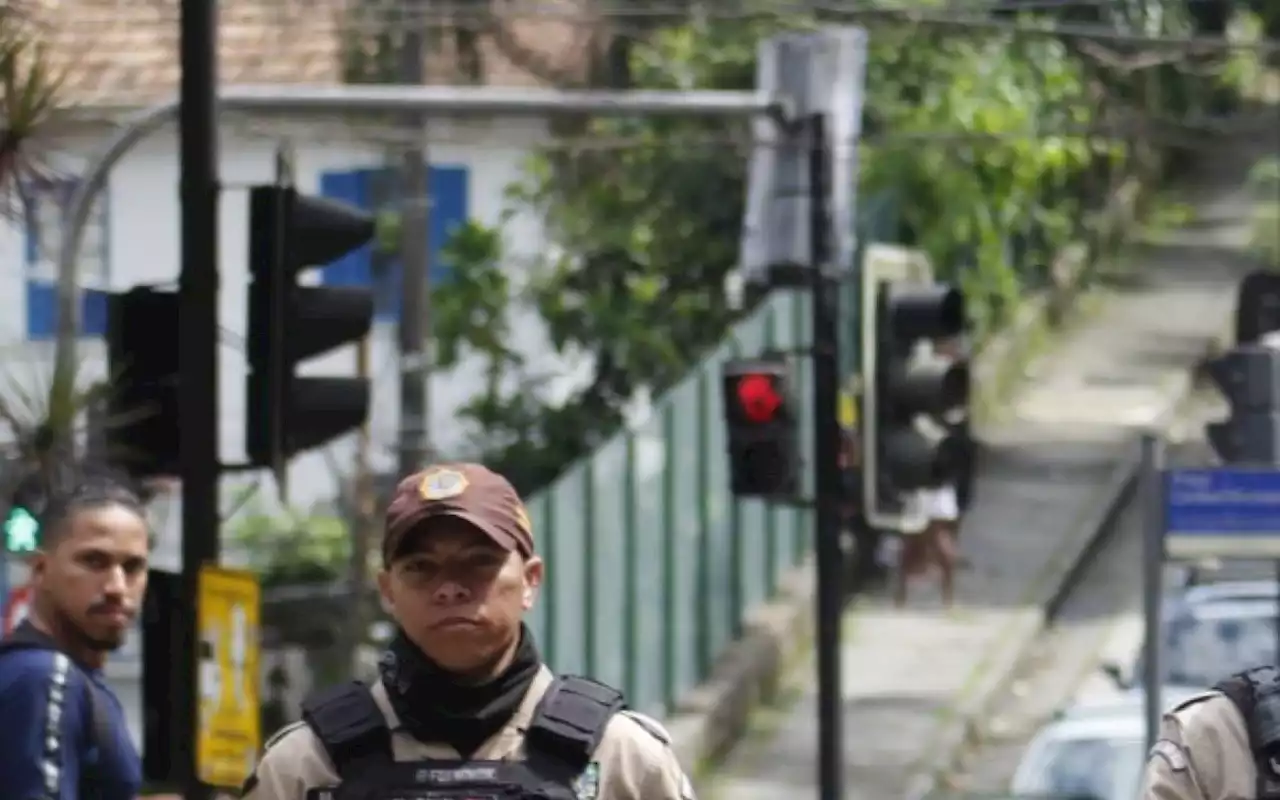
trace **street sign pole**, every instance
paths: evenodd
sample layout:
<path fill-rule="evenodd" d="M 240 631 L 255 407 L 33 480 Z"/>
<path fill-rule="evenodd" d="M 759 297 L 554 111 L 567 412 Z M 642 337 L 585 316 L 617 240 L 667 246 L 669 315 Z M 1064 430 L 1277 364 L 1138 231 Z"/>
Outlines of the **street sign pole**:
<path fill-rule="evenodd" d="M 1149 752 L 1158 739 L 1161 714 L 1161 646 L 1164 549 L 1165 529 L 1164 440 L 1153 432 L 1142 435 L 1139 479 L 1143 514 L 1143 602 L 1144 620 L 1143 675 L 1146 748 Z"/>
<path fill-rule="evenodd" d="M 181 5 L 180 24 L 179 167 L 181 268 L 178 285 L 181 326 L 179 332 L 181 372 L 179 385 L 180 451 L 182 486 L 182 565 L 184 577 L 184 605 L 189 617 L 176 644 L 175 662 L 186 680 L 178 684 L 171 710 L 177 733 L 171 760 L 188 800 L 212 797 L 209 787 L 200 782 L 197 743 L 200 734 L 198 689 L 196 685 L 198 634 L 195 610 L 199 599 L 198 572 L 203 565 L 218 562 L 218 498 L 219 459 L 218 416 L 218 290 L 219 195 L 217 109 L 217 39 L 218 5 L 216 0 L 188 0 Z"/>
<path fill-rule="evenodd" d="M 811 267 L 815 480 L 815 546 L 817 581 L 816 633 L 819 735 L 818 771 L 821 800 L 843 799 L 843 708 L 841 684 L 841 620 L 843 609 L 843 556 L 840 545 L 842 492 L 839 461 L 840 433 L 837 416 L 839 386 L 836 293 L 832 289 L 829 240 L 830 234 L 826 186 L 828 182 L 828 152 L 825 114 L 814 114 L 810 120 L 810 197 L 812 263 Z"/>

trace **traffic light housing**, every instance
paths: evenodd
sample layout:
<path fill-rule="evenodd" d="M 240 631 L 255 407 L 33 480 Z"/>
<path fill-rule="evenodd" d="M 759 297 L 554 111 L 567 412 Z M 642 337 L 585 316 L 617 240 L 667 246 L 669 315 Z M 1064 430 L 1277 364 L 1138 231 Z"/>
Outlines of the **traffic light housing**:
<path fill-rule="evenodd" d="M 1239 284 L 1234 317 L 1235 341 L 1238 346 L 1257 344 L 1266 333 L 1280 330 L 1280 274 L 1267 270 L 1257 270 L 1246 275 Z"/>
<path fill-rule="evenodd" d="M 1271 466 L 1280 464 L 1280 351 L 1264 344 L 1252 344 L 1238 347 L 1208 362 L 1205 369 L 1231 407 L 1228 419 L 1205 424 L 1206 438 L 1217 456 L 1224 464 Z"/>
<path fill-rule="evenodd" d="M 932 341 L 955 339 L 968 329 L 963 292 L 948 284 L 901 281 L 878 281 L 866 330 L 870 335 L 863 364 L 867 379 L 863 396 L 864 441 L 863 452 L 864 492 L 869 522 L 879 527 L 900 527 L 907 493 L 953 481 L 963 481 L 971 476 L 970 449 L 963 433 L 968 412 L 970 381 L 968 357 L 958 353 L 947 355 L 933 350 Z"/>
<path fill-rule="evenodd" d="M 375 234 L 375 218 L 359 209 L 330 199 L 299 194 L 292 186 L 257 186 L 250 190 L 249 241 L 250 290 L 249 294 L 246 450 L 250 464 L 278 468 L 295 454 L 326 443 L 364 424 L 370 405 L 370 381 L 357 377 L 304 377 L 296 374 L 301 362 L 345 345 L 357 343 L 370 332 L 375 311 L 372 289 L 305 286 L 298 283 L 304 270 L 320 267 L 368 244 Z"/>
<path fill-rule="evenodd" d="M 724 415 L 726 421 L 731 490 L 734 495 L 745 497 L 788 498 L 799 494 L 799 471 L 798 418 L 790 390 L 789 368 L 785 359 L 752 359 L 725 362 L 722 372 Z"/>
<path fill-rule="evenodd" d="M 15 504 L 10 507 L 2 524 L 6 552 L 23 554 L 33 552 L 39 548 L 41 527 L 38 519 L 31 509 Z"/>
<path fill-rule="evenodd" d="M 129 291 L 108 295 L 106 335 L 109 386 L 101 435 L 105 460 L 135 478 L 175 475 L 179 472 L 180 421 L 178 400 L 179 360 L 178 297 L 176 292 L 137 286 Z"/>

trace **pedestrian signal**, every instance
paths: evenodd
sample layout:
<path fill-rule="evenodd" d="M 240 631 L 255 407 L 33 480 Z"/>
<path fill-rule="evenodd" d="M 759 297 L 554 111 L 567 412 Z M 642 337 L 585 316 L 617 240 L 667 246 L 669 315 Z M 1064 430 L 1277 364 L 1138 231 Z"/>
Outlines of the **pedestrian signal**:
<path fill-rule="evenodd" d="M 738 379 L 736 393 L 744 418 L 753 423 L 766 423 L 772 420 L 782 404 L 782 399 L 774 382 L 773 377 L 761 374 L 747 374 Z"/>
<path fill-rule="evenodd" d="M 796 495 L 799 487 L 798 423 L 789 394 L 789 369 L 785 358 L 727 361 L 722 372 L 724 412 L 726 424 L 731 490 L 737 496 L 783 498 Z"/>
<path fill-rule="evenodd" d="M 40 524 L 34 515 L 25 508 L 18 506 L 10 510 L 3 523 L 3 532 L 6 552 L 15 553 L 27 553 L 35 551 L 38 547 L 39 541 Z"/>

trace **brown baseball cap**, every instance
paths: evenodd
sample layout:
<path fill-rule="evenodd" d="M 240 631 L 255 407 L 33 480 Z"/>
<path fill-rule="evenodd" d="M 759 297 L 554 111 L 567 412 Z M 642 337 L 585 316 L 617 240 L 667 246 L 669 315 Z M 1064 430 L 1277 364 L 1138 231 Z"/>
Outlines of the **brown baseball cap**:
<path fill-rule="evenodd" d="M 506 549 L 518 552 L 527 559 L 534 551 L 531 525 L 524 505 L 514 487 L 502 476 L 481 465 L 472 463 L 453 463 L 432 466 L 401 480 L 386 511 L 383 546 L 384 562 L 389 562 L 399 555 L 410 534 L 425 531 L 429 519 L 451 516 L 469 523 Z"/>

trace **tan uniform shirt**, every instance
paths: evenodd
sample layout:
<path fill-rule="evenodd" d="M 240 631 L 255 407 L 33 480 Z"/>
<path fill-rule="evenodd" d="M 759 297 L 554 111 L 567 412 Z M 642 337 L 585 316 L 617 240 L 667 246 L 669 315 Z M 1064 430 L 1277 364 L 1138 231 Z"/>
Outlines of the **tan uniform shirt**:
<path fill-rule="evenodd" d="M 1250 744 L 1246 721 L 1230 699 L 1218 692 L 1206 692 L 1184 702 L 1164 715 L 1158 741 L 1149 755 L 1144 773 L 1142 800 L 1252 800 L 1256 793 L 1257 772 Z"/>
<path fill-rule="evenodd" d="M 616 715 L 609 723 L 592 759 L 598 767 L 598 794 L 582 794 L 584 800 L 694 800 L 692 789 L 668 742 L 666 731 L 655 721 L 626 710 Z M 339 778 L 316 735 L 302 722 L 281 730 L 269 743 L 245 797 L 251 800 L 303 800 L 307 789 L 338 786 Z M 552 680 L 552 674 L 544 667 L 534 680 L 526 696 L 510 722 L 484 744 L 474 756 L 475 760 L 522 760 L 524 731 Z M 393 758 L 397 761 L 439 760 L 461 760 L 461 755 L 447 744 L 420 742 L 401 730 L 398 719 L 389 702 L 384 686 L 378 681 L 370 691 L 392 731 Z"/>

